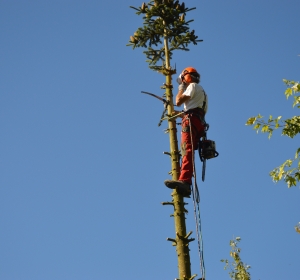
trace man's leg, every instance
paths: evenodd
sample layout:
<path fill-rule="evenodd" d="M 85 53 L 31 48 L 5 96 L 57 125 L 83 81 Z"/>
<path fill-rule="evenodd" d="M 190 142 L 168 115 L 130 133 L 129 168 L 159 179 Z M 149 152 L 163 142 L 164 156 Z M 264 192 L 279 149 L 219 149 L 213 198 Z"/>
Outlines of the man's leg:
<path fill-rule="evenodd" d="M 188 198 L 191 192 L 190 187 L 192 183 L 193 169 L 193 164 L 194 149 L 197 148 L 198 143 L 200 136 L 202 136 L 204 132 L 204 127 L 200 119 L 195 116 L 191 116 L 190 122 L 188 118 L 184 119 L 182 123 L 181 142 L 181 153 L 182 159 L 180 176 L 177 181 L 173 180 L 166 180 L 165 183 L 166 186 L 172 189 L 176 188 L 179 193 Z M 190 124 L 192 129 L 192 136 L 191 138 L 190 131 Z M 193 140 L 193 145 L 191 144 Z"/>
<path fill-rule="evenodd" d="M 192 161 L 193 156 L 192 141 L 190 133 L 190 123 L 188 119 L 187 119 L 183 122 L 182 126 L 181 139 L 181 154 L 182 158 L 180 176 L 178 180 L 181 181 L 188 183 L 189 185 L 193 184 L 191 179 L 193 174 L 193 159 Z"/>
<path fill-rule="evenodd" d="M 179 193 L 185 197 L 190 197 L 191 192 L 190 188 L 192 175 L 193 174 L 192 155 L 193 151 L 192 150 L 189 121 L 186 117 L 182 122 L 181 143 L 181 153 L 182 159 L 181 170 L 179 180 L 175 181 L 176 180 L 166 180 L 165 183 L 166 186 L 172 189 L 176 189 Z"/>
<path fill-rule="evenodd" d="M 188 118 L 183 124 L 182 130 L 181 145 L 181 153 L 182 157 L 181 170 L 179 180 L 186 182 L 190 184 L 192 183 L 192 178 L 194 171 L 193 169 L 194 165 L 194 150 L 198 148 L 198 144 L 200 137 L 202 137 L 204 133 L 204 126 L 202 122 L 199 118 L 195 116 L 191 116 L 189 122 Z M 191 136 L 190 131 L 193 131 Z"/>

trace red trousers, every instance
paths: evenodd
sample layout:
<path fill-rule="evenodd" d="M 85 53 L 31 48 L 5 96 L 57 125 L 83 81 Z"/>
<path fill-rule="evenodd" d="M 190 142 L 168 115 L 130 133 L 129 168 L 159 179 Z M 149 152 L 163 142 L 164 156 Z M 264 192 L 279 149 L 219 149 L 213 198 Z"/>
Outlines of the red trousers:
<path fill-rule="evenodd" d="M 198 149 L 198 144 L 199 140 L 204 134 L 204 129 L 205 129 L 203 121 L 197 116 L 193 114 L 189 115 L 183 117 L 182 121 L 181 144 L 181 154 L 182 158 L 180 175 L 179 180 L 192 184 L 193 168 L 193 164 L 194 150 Z M 190 132 L 190 131 L 192 131 L 192 137 Z"/>

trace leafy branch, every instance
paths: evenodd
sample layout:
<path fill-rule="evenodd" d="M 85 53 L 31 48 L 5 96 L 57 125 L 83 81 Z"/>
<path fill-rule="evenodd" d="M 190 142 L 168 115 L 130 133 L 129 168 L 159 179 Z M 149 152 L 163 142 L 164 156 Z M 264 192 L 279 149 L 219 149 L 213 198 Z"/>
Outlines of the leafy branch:
<path fill-rule="evenodd" d="M 238 247 L 238 243 L 241 241 L 241 237 L 237 237 L 233 240 L 230 240 L 230 244 L 231 248 L 230 255 L 233 259 L 234 260 L 230 263 L 227 259 L 220 261 L 225 263 L 225 265 L 224 269 L 230 269 L 229 274 L 231 279 L 236 280 L 250 280 L 250 273 L 247 271 L 251 268 L 250 266 L 243 263 L 240 256 L 241 249 Z"/>
<path fill-rule="evenodd" d="M 273 118 L 270 114 L 270 116 L 267 122 L 263 120 L 262 121 L 263 115 L 262 117 L 259 113 L 258 116 L 249 118 L 246 123 L 246 125 L 254 125 L 253 130 L 254 128 L 257 132 L 258 133 L 261 128 L 261 130 L 262 133 L 269 133 L 268 138 L 270 139 L 272 135 L 274 129 L 277 129 L 281 127 L 284 127 L 284 124 L 282 120 L 280 123 L 281 117 L 281 116 L 276 117 L 278 118 L 273 119 Z"/>
<path fill-rule="evenodd" d="M 298 184 L 296 183 L 300 181 L 300 162 L 299 158 L 300 148 L 298 148 L 295 155 L 295 159 L 290 159 L 286 160 L 283 164 L 278 167 L 274 168 L 270 173 L 270 175 L 275 183 L 283 179 L 287 184 L 289 188 L 293 186 L 296 186 Z M 289 168 L 291 167 L 294 162 L 297 166 L 294 168 Z"/>
<path fill-rule="evenodd" d="M 268 133 L 268 138 L 270 139 L 272 135 L 274 130 L 281 128 L 282 130 L 282 135 L 287 136 L 293 138 L 300 133 L 300 116 L 295 116 L 291 118 L 285 120 L 281 120 L 281 115 L 274 119 L 271 115 L 267 121 L 263 120 L 263 118 L 260 114 L 255 117 L 252 117 L 247 120 L 246 125 L 253 125 L 253 127 L 257 132 Z M 298 148 L 295 155 L 293 159 L 288 159 L 282 164 L 278 167 L 273 169 L 270 173 L 270 175 L 275 183 L 281 180 L 284 180 L 289 188 L 297 185 L 297 182 L 300 182 L 300 157 L 299 159 L 300 148 Z M 294 96 L 294 100 L 293 107 L 300 108 L 300 95 L 296 95 L 300 92 L 300 84 L 297 82 L 284 79 L 283 81 L 287 86 L 285 93 L 287 100 L 290 96 Z M 292 168 L 293 163 L 296 167 Z"/>
<path fill-rule="evenodd" d="M 296 232 L 300 233 L 300 221 L 295 227 Z"/>

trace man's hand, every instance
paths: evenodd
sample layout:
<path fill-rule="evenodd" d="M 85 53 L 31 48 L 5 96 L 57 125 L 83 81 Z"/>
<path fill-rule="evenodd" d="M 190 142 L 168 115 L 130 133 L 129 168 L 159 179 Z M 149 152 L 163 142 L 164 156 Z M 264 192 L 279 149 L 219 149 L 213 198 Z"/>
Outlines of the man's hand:
<path fill-rule="evenodd" d="M 183 91 L 184 92 L 186 90 L 187 86 L 185 83 L 181 83 L 178 87 L 178 91 Z"/>
<path fill-rule="evenodd" d="M 182 104 L 190 99 L 190 96 L 187 96 L 183 95 L 183 94 L 188 86 L 190 84 L 188 84 L 183 83 L 179 85 L 178 90 L 179 90 L 177 95 L 176 98 L 176 105 L 178 106 L 182 105 Z"/>
<path fill-rule="evenodd" d="M 182 105 L 182 104 L 190 99 L 190 96 L 183 95 L 184 92 L 183 91 L 179 91 L 176 97 L 176 105 L 178 106 Z"/>

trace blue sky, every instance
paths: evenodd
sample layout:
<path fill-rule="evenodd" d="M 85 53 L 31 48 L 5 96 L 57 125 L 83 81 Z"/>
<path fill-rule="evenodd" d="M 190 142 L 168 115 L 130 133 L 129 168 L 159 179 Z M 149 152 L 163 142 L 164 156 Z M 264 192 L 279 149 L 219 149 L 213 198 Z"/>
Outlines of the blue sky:
<path fill-rule="evenodd" d="M 174 223 L 170 216 L 172 209 L 159 203 L 171 200 L 170 190 L 164 187 L 163 181 L 169 178 L 170 162 L 163 152 L 169 150 L 169 140 L 164 131 L 167 125 L 157 126 L 164 107 L 154 98 L 141 94 L 142 90 L 162 95 L 163 76 L 150 70 L 141 49 L 133 50 L 126 46 L 130 36 L 143 22 L 129 6 L 141 6 L 141 1 L 38 1 L 0 0 L 0 107 L 0 166 L 1 170 L 0 183 L 0 278 L 4 280 L 125 279 L 173 279 L 178 276 L 176 252 L 166 238 L 174 236 Z M 293 229 L 300 220 L 299 187 L 288 189 L 284 183 L 274 184 L 268 175 L 269 171 L 294 154 L 300 140 L 281 137 L 278 131 L 271 140 L 245 126 L 246 119 L 257 114 L 290 117 L 299 113 L 284 96 L 283 78 L 299 81 L 300 51 L 298 0 L 282 1 L 200 1 L 186 1 L 187 7 L 197 7 L 186 16 L 195 20 L 191 25 L 203 42 L 190 47 L 190 52 L 175 52 L 171 63 L 179 70 L 192 65 L 201 73 L 201 83 L 209 97 L 209 111 L 206 119 L 210 125 L 208 136 L 216 142 L 220 157 L 207 162 L 206 183 L 198 182 L 201 195 L 201 214 L 207 279 L 230 279 L 220 260 L 229 257 L 229 240 L 236 236 L 241 236 L 242 260 L 251 265 L 252 279 L 284 279 L 295 280 L 299 278 L 299 254 L 300 236 Z M 192 272 L 199 274 L 199 261 L 196 242 L 190 245 Z M 188 202 L 187 229 L 195 231 L 192 203 Z M 197 161 L 197 171 L 200 176 L 201 164 Z"/>

